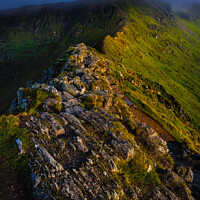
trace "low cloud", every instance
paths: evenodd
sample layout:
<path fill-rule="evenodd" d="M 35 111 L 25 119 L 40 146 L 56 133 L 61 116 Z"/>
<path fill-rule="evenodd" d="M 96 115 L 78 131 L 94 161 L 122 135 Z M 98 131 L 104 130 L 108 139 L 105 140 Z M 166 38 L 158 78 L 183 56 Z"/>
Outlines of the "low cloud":
<path fill-rule="evenodd" d="M 77 1 L 75 0 L 0 0 L 0 10 L 10 9 L 14 8 L 18 8 L 27 5 L 35 5 L 48 4 L 62 2 L 68 2 Z M 187 4 L 193 2 L 200 3 L 200 0 L 160 0 L 166 2 L 170 4 L 174 7 L 179 8 L 177 7 L 182 7 Z M 105 1 L 105 0 L 89 0 L 92 2 L 98 2 Z M 108 1 L 113 1 L 111 0 L 106 0 Z M 80 0 L 79 0 L 80 2 L 82 1 Z M 83 0 L 85 1 L 87 0 Z M 139 1 L 141 0 L 137 0 Z M 150 0 L 151 1 L 153 0 Z"/>
<path fill-rule="evenodd" d="M 164 1 L 171 4 L 173 6 L 182 6 L 195 3 L 200 3 L 200 0 L 162 0 Z"/>
<path fill-rule="evenodd" d="M 0 0 L 0 10 L 10 9 L 14 8 L 18 8 L 26 5 L 35 5 L 48 4 L 52 3 L 65 2 L 71 2 L 76 0 Z"/>

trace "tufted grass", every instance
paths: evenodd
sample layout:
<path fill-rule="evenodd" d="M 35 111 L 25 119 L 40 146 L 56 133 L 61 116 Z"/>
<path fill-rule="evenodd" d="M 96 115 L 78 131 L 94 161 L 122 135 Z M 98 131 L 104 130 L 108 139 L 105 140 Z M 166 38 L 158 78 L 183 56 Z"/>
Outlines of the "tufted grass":
<path fill-rule="evenodd" d="M 25 99 L 26 97 L 29 101 L 28 105 L 28 109 L 27 112 L 30 114 L 38 114 L 41 110 L 42 112 L 43 108 L 42 106 L 46 99 L 51 98 L 52 98 L 61 102 L 61 98 L 57 95 L 53 94 L 52 92 L 48 92 L 44 90 L 32 89 L 28 88 L 24 88 L 23 91 Z M 54 111 L 57 112 L 61 111 L 62 108 L 62 104 L 57 103 L 59 104 L 54 104 L 51 106 Z"/>

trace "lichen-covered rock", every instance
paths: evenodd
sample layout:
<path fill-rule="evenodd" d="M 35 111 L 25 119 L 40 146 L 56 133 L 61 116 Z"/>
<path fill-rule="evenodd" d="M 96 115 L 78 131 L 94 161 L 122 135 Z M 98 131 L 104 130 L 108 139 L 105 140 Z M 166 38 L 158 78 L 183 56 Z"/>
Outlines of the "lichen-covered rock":
<path fill-rule="evenodd" d="M 44 90 L 48 92 L 50 92 L 56 95 L 58 95 L 58 93 L 57 89 L 53 86 L 42 83 L 37 83 L 33 85 L 32 86 L 31 88 L 33 89 Z"/>
<path fill-rule="evenodd" d="M 85 103 L 85 107 L 89 109 L 96 108 L 108 108 L 112 106 L 112 97 L 108 95 L 104 92 L 95 90 L 95 91 L 84 94 L 81 98 Z"/>
<path fill-rule="evenodd" d="M 61 91 L 65 91 L 74 96 L 78 94 L 79 92 L 73 85 L 66 83 L 62 83 L 61 87 Z"/>
<path fill-rule="evenodd" d="M 22 112 L 27 110 L 28 108 L 28 99 L 24 97 L 23 90 L 22 86 L 21 88 L 18 89 L 17 93 L 17 97 L 13 100 L 9 109 L 10 114 L 11 113 L 15 113 L 14 112 L 18 111 Z"/>
<path fill-rule="evenodd" d="M 65 132 L 64 128 L 60 125 L 60 124 L 57 120 L 56 121 L 54 117 L 47 113 L 41 113 L 41 119 L 47 122 L 49 122 L 50 126 L 51 126 L 50 131 L 50 133 L 56 135 L 56 136 L 62 134 L 66 133 Z"/>
<path fill-rule="evenodd" d="M 56 161 L 48 152 L 45 148 L 39 145 L 36 145 L 37 151 L 38 156 L 45 162 L 45 161 L 47 162 L 55 168 L 55 171 L 62 171 L 64 170 L 63 166 Z"/>
<path fill-rule="evenodd" d="M 166 170 L 162 177 L 163 179 L 164 184 L 174 192 L 178 195 L 177 196 L 186 200 L 194 200 L 194 198 L 192 196 L 190 191 L 185 184 L 184 180 L 172 171 L 167 169 Z"/>
<path fill-rule="evenodd" d="M 193 170 L 192 172 L 191 168 L 186 168 L 182 166 L 175 166 L 175 172 L 182 178 L 187 182 L 190 183 L 194 182 L 193 181 Z"/>

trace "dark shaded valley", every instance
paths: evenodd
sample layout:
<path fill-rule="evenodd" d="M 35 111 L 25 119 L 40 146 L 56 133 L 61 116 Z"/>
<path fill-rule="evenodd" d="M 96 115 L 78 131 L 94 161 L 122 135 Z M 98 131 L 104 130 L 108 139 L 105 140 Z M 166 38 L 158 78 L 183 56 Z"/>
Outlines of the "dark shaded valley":
<path fill-rule="evenodd" d="M 1 31 L 0 35 L 1 39 L 0 58 L 1 71 L 0 78 L 1 90 L 4 95 L 0 97 L 1 105 L 1 109 L 6 108 L 9 104 L 18 87 L 28 81 L 33 80 L 37 80 L 42 77 L 42 73 L 52 62 L 56 58 L 71 45 L 72 45 L 82 42 L 93 47 L 100 45 L 106 35 L 116 33 L 125 23 L 125 16 L 121 15 L 122 14 L 117 6 L 104 3 L 99 5 L 95 3 L 93 4 L 80 2 L 74 3 L 66 3 L 54 5 L 40 6 L 35 6 L 5 11 L 1 11 L 0 16 Z M 10 100 L 8 104 L 8 99 Z"/>

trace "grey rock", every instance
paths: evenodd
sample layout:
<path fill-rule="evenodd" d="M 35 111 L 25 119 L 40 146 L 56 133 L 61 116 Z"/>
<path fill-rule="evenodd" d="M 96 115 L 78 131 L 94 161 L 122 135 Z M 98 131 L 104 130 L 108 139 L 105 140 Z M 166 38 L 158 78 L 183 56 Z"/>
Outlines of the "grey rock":
<path fill-rule="evenodd" d="M 76 151 L 76 147 L 70 142 L 68 144 L 72 152 L 75 152 Z"/>
<path fill-rule="evenodd" d="M 57 140 L 59 144 L 59 149 L 62 151 L 65 149 L 66 145 L 64 141 L 60 139 L 57 139 Z"/>
<path fill-rule="evenodd" d="M 38 151 L 39 149 L 39 154 L 43 157 L 45 161 L 52 165 L 56 170 L 57 171 L 63 171 L 64 169 L 61 164 L 58 163 L 48 152 L 45 148 L 39 145 L 40 146 L 37 146 Z"/>
<path fill-rule="evenodd" d="M 37 188 L 33 189 L 34 200 L 50 200 L 50 191 L 46 189 L 42 190 L 40 190 L 40 189 L 36 187 Z"/>
<path fill-rule="evenodd" d="M 73 99 L 68 100 L 67 102 L 63 102 L 63 106 L 65 111 L 65 113 L 75 114 L 79 114 L 79 113 L 83 112 L 84 109 L 80 106 L 80 104 L 77 100 Z"/>
<path fill-rule="evenodd" d="M 20 154 L 24 153 L 24 151 L 22 147 L 22 143 L 20 139 L 16 139 L 17 147 L 18 145 L 18 150 Z"/>
<path fill-rule="evenodd" d="M 23 89 L 22 87 L 18 89 L 17 93 L 17 97 L 13 100 L 9 109 L 9 112 L 13 113 L 17 111 L 18 111 L 22 112 L 27 110 L 28 108 L 28 99 L 25 98 L 23 92 L 24 87 Z"/>
<path fill-rule="evenodd" d="M 73 115 L 69 113 L 61 113 L 61 117 L 62 115 L 70 124 L 74 126 L 80 130 L 81 130 L 81 132 L 87 133 L 86 129 L 84 128 L 78 118 Z"/>
<path fill-rule="evenodd" d="M 67 101 L 74 98 L 72 95 L 67 92 L 63 91 L 65 92 L 62 92 L 61 96 L 62 94 L 62 99 L 65 101 Z"/>
<path fill-rule="evenodd" d="M 67 92 L 73 96 L 76 96 L 79 92 L 74 86 L 68 83 L 62 83 L 61 88 L 62 91 L 66 91 Z"/>
<path fill-rule="evenodd" d="M 177 166 L 176 165 L 175 170 L 179 176 L 185 180 L 186 182 L 191 183 L 193 182 L 193 175 L 194 177 L 193 172 L 191 168 L 186 168 L 182 166 Z"/>
<path fill-rule="evenodd" d="M 180 200 L 180 198 L 179 198 L 174 194 L 176 193 L 172 193 L 168 188 L 164 187 L 160 188 L 156 187 L 155 189 L 154 187 L 152 198 L 151 196 L 150 200 L 166 200 L 170 199 L 175 200 Z"/>
<path fill-rule="evenodd" d="M 112 139 L 108 141 L 108 145 L 109 143 L 110 145 L 118 155 L 122 156 L 124 159 L 129 160 L 133 158 L 134 156 L 134 149 L 131 143 L 126 140 L 118 140 Z M 115 137 L 116 139 L 116 136 Z"/>
<path fill-rule="evenodd" d="M 143 157 L 148 173 L 156 166 L 149 155 L 153 154 L 156 161 L 161 162 L 156 158 L 161 157 L 169 156 L 166 144 L 152 128 L 146 124 L 141 124 L 131 119 L 125 120 L 127 126 L 123 126 L 124 118 L 125 115 L 132 117 L 131 110 L 125 102 L 121 103 L 118 99 L 124 96 L 115 79 L 110 68 L 110 64 L 115 64 L 89 49 L 83 43 L 74 47 L 70 47 L 66 53 L 67 59 L 66 63 L 63 62 L 64 75 L 55 78 L 46 84 L 35 84 L 28 87 L 52 92 L 60 97 L 61 101 L 58 101 L 50 97 L 46 99 L 44 107 L 49 112 L 41 113 L 41 117 L 33 116 L 28 117 L 26 125 L 32 134 L 34 144 L 35 148 L 31 149 L 29 165 L 32 172 L 31 176 L 33 187 L 34 199 L 72 199 L 76 200 L 89 199 L 93 200 L 116 199 L 124 198 L 131 199 L 172 200 L 186 199 L 193 200 L 185 181 L 191 184 L 193 178 L 192 170 L 188 169 L 174 173 L 171 169 L 160 175 L 163 185 L 151 186 L 145 191 L 145 187 L 135 186 L 134 182 L 127 182 L 121 164 L 133 164 L 135 151 Z M 61 102 L 63 106 L 62 112 L 52 113 L 50 108 L 52 104 L 56 104 Z M 13 105 L 14 109 L 18 107 L 18 103 L 24 98 L 22 89 Z M 134 140 L 134 136 L 127 139 L 127 131 L 131 134 L 136 134 L 135 139 L 139 138 L 136 144 L 143 144 L 142 148 L 136 145 Z M 86 109 L 86 100 L 90 100 L 93 105 Z M 127 127 L 129 123 L 132 123 L 129 130 Z M 123 112 L 123 116 L 118 116 Z M 145 147 L 145 153 L 142 151 Z M 120 75 L 125 78 L 123 74 Z"/>
<path fill-rule="evenodd" d="M 129 186 L 128 191 L 129 191 L 129 195 L 131 198 L 131 199 L 135 200 L 139 200 L 138 196 L 135 191 L 131 186 Z"/>
<path fill-rule="evenodd" d="M 108 165 L 111 171 L 113 172 L 117 172 L 118 170 L 117 166 L 116 165 L 112 159 L 110 159 L 112 158 L 108 159 Z"/>
<path fill-rule="evenodd" d="M 50 133 L 56 135 L 56 136 L 62 134 L 66 133 L 65 132 L 65 130 L 60 124 L 56 119 L 55 121 L 55 118 L 48 113 L 46 111 L 45 113 L 41 113 L 41 119 L 45 121 L 49 122 L 49 123 L 51 126 Z"/>
<path fill-rule="evenodd" d="M 97 130 L 101 132 L 103 132 L 107 131 L 112 124 L 107 118 L 103 117 L 99 114 L 91 111 L 87 111 L 83 112 L 78 116 L 89 123 L 93 126 L 95 130 Z"/>
<path fill-rule="evenodd" d="M 77 150 L 85 153 L 86 151 L 87 153 L 88 149 L 83 143 L 83 140 L 79 137 L 77 136 L 73 138 L 73 142 L 76 147 Z"/>
<path fill-rule="evenodd" d="M 172 171 L 170 170 L 166 170 L 166 172 L 162 177 L 162 179 L 166 187 L 168 187 L 171 191 L 176 193 L 178 197 L 183 198 L 186 200 L 194 200 L 194 199 L 189 192 L 189 191 L 182 178 L 180 177 Z"/>
<path fill-rule="evenodd" d="M 41 177 L 36 174 L 37 173 L 32 172 L 31 175 L 31 181 L 33 185 L 34 189 L 35 188 L 39 185 L 41 181 Z"/>

